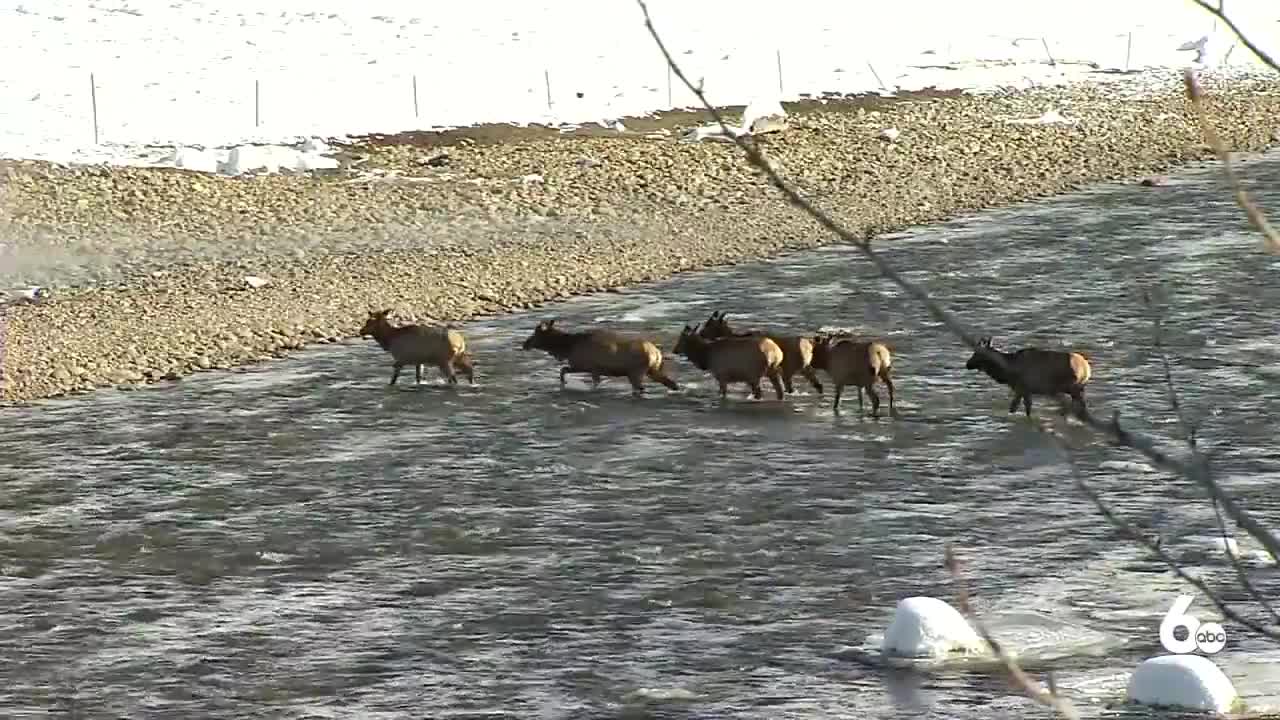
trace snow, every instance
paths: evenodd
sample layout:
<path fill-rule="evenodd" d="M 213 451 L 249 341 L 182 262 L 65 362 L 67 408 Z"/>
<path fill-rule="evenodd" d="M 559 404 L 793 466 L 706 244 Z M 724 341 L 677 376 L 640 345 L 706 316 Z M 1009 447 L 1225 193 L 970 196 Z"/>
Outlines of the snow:
<path fill-rule="evenodd" d="M 986 651 L 986 645 L 961 613 L 945 601 L 933 597 L 917 596 L 898 601 L 893 618 L 884 633 L 881 649 L 884 654 L 910 658 L 941 657 L 954 653 L 981 653 Z"/>
<path fill-rule="evenodd" d="M 498 122 L 615 125 L 617 118 L 696 104 L 691 94 L 670 76 L 632 0 L 538 0 L 450 4 L 389 0 L 292 2 L 283 0 L 0 0 L 0 63 L 12 70 L 0 79 L 0 156 L 68 162 L 174 166 L 206 172 L 307 171 L 337 166 L 322 148 L 297 147 L 304 140 Z M 977 91 L 1093 80 L 1139 90 L 1177 82 L 1168 70 L 1196 62 L 1227 74 L 1257 73 L 1261 65 L 1214 18 L 1189 2 L 1084 0 L 1058 4 L 997 0 L 951 3 L 917 0 L 875 4 L 796 0 L 763 12 L 726 13 L 718 3 L 649 0 L 652 18 L 680 64 L 717 104 L 775 103 L 808 95 L 925 88 L 965 88 Z M 1280 3 L 1236 0 L 1227 9 L 1270 52 Z"/>
<path fill-rule="evenodd" d="M 1127 696 L 1130 701 L 1148 705 L 1226 713 L 1232 710 L 1239 697 L 1230 679 L 1209 658 L 1199 655 L 1166 655 L 1149 659 L 1140 664 L 1129 680 Z"/>

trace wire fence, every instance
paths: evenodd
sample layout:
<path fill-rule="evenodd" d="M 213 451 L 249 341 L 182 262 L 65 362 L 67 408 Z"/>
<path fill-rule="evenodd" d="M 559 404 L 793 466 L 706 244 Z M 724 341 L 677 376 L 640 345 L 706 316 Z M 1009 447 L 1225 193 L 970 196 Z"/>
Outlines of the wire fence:
<path fill-rule="evenodd" d="M 218 72 L 216 68 L 148 77 L 131 68 L 105 67 L 84 70 L 33 74 L 0 85 L 0 107 L 8 107 L 8 135 L 23 134 L 30 143 L 223 146 L 246 142 L 274 142 L 283 137 L 325 137 L 501 122 L 571 123 L 598 122 L 698 104 L 656 53 L 642 57 L 538 57 L 509 53 L 484 67 L 443 62 L 427 70 L 366 68 L 323 72 Z M 977 78 L 970 71 L 981 70 L 983 85 L 1023 88 L 1060 79 L 1132 73 L 1148 67 L 1178 67 L 1196 60 L 1227 66 L 1258 64 L 1249 52 L 1216 36 L 1210 46 L 1176 38 L 1168 32 L 1139 27 L 1127 31 L 1083 36 L 968 37 L 925 48 L 864 54 L 833 39 L 825 44 L 743 48 L 713 47 L 684 52 L 676 58 L 690 77 L 702 80 L 712 103 L 739 106 L 758 98 L 781 98 L 963 86 Z M 1205 35 L 1222 34 L 1207 26 Z"/>

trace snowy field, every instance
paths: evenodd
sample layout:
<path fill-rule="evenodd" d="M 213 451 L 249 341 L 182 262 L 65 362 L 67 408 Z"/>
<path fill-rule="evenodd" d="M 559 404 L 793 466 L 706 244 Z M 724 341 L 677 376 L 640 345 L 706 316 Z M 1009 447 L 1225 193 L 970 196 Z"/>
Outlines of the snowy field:
<path fill-rule="evenodd" d="M 455 4 L 373 0 L 356 3 L 333 0 L 1 0 L 0 156 L 71 162 L 185 166 L 214 171 L 237 144 L 296 144 L 307 138 L 451 127 L 489 122 L 587 123 L 694 104 L 689 92 L 672 82 L 632 0 L 529 0 Z M 654 21 L 691 76 L 704 79 L 712 101 L 723 104 L 796 99 L 808 95 L 938 87 L 983 90 L 1092 80 L 1123 82 L 1138 90 L 1188 64 L 1236 73 L 1258 72 L 1262 65 L 1210 15 L 1187 0 L 1082 0 L 1068 4 L 992 0 L 957 3 L 917 0 L 873 4 L 804 0 L 754 6 L 650 0 Z M 1280 4 L 1269 0 L 1233 0 L 1226 7 L 1265 49 L 1278 48 Z M 285 153 L 281 160 L 306 170 L 324 148 L 315 143 L 308 154 Z"/>

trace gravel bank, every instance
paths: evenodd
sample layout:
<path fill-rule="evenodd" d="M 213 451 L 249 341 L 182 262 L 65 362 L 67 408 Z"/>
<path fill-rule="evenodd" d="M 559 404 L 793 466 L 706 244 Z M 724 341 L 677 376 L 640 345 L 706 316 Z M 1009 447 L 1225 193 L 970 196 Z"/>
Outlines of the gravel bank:
<path fill-rule="evenodd" d="M 370 306 L 396 307 L 401 318 L 459 321 L 576 294 L 659 279 L 681 271 L 745 261 L 832 242 L 812 221 L 784 203 L 731 145 L 678 143 L 670 137 L 523 134 L 514 140 L 490 129 L 367 141 L 343 148 L 353 169 L 331 176 L 212 177 L 179 170 L 57 166 L 42 162 L 0 161 L 0 285 L 31 281 L 53 287 L 52 301 L 4 309 L 0 401 L 11 403 L 114 385 L 128 386 L 267 359 L 315 343 L 352 337 Z M 1164 95 L 1145 99 L 1121 99 L 1113 86 L 1042 89 L 999 96 L 955 96 L 794 108 L 789 130 L 765 139 L 768 151 L 795 183 L 855 229 L 888 232 L 970 211 L 1063 192 L 1096 181 L 1141 177 L 1209 156 L 1177 80 Z M 1216 126 L 1230 147 L 1244 152 L 1267 149 L 1280 122 L 1280 82 L 1254 81 L 1223 87 L 1207 83 Z M 1074 124 L 1021 124 L 1054 109 Z M 895 144 L 877 137 L 888 126 L 901 131 Z M 246 288 L 246 274 L 269 280 L 265 287 Z M 448 163 L 426 162 L 447 151 Z"/>

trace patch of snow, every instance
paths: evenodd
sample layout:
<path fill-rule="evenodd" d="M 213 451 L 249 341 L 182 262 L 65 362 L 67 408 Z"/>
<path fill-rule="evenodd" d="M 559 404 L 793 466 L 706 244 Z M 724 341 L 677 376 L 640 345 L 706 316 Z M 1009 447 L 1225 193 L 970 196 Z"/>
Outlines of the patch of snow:
<path fill-rule="evenodd" d="M 896 141 L 900 135 L 900 131 L 895 128 L 885 128 L 879 133 L 879 137 L 892 143 Z"/>
<path fill-rule="evenodd" d="M 745 107 L 740 125 L 736 126 L 726 123 L 728 134 L 715 122 L 693 129 L 683 137 L 685 141 L 715 140 L 730 142 L 736 137 L 779 131 L 785 129 L 786 113 L 777 99 L 766 100 L 755 99 Z"/>
<path fill-rule="evenodd" d="M 1078 123 L 1078 120 L 1067 118 L 1060 113 L 1056 109 L 1052 109 L 1037 118 L 1021 118 L 1007 119 L 1006 122 L 1016 124 L 1062 124 L 1073 125 Z"/>
<path fill-rule="evenodd" d="M 242 279 L 248 287 L 252 289 L 257 289 L 265 286 L 269 284 L 269 281 L 256 276 L 246 276 Z"/>
<path fill-rule="evenodd" d="M 1151 658 L 1141 663 L 1130 678 L 1127 689 L 1127 697 L 1129 701 L 1145 705 L 1226 713 L 1234 709 L 1238 700 L 1238 695 L 1230 679 L 1209 658 L 1199 655 L 1168 655 Z"/>
<path fill-rule="evenodd" d="M 0 60 L 10 67 L 38 67 L 42 72 L 0 76 L 0 156 L 68 162 L 174 166 L 210 172 L 334 167 L 318 141 L 285 151 L 283 145 L 300 136 L 334 138 L 380 131 L 437 130 L 483 123 L 585 123 L 695 106 L 696 98 L 671 75 L 631 3 L 567 3 L 539 0 L 490 7 L 471 3 L 425 8 L 397 0 L 367 0 L 356 7 L 338 0 L 316 0 L 303 7 L 285 0 L 131 0 L 126 14 L 72 0 L 42 0 L 37 4 L 0 6 L 0 18 L 10 41 L 0 46 Z M 912 0 L 877 6 L 809 0 L 789 2 L 786 14 L 725 13 L 717 4 L 648 0 L 653 21 L 688 77 L 704 80 L 709 101 L 722 106 L 765 97 L 768 104 L 849 93 L 887 94 L 930 87 L 988 92 L 1014 87 L 1101 83 L 1134 97 L 1179 83 L 1176 71 L 1190 62 L 1222 78 L 1262 75 L 1260 62 L 1224 26 L 1197 6 L 1165 0 L 1088 0 L 1059 4 L 988 0 L 959 4 Z M 1231 17 L 1244 28 L 1270 28 L 1280 16 L 1280 3 L 1229 6 Z M 1275 56 L 1277 42 L 1258 30 L 1255 39 Z M 742 127 L 761 133 L 753 114 Z M 225 155 L 238 147 L 241 157 L 233 162 Z"/>
<path fill-rule="evenodd" d="M 36 286 L 24 286 L 22 287 L 12 288 L 0 296 L 0 306 L 9 305 L 39 304 L 45 300 L 51 295 L 47 288 Z"/>
<path fill-rule="evenodd" d="M 217 172 L 227 175 L 238 175 L 255 172 L 275 173 L 280 171 L 307 172 L 323 169 L 336 169 L 339 165 L 337 160 L 319 154 L 276 145 L 244 145 L 231 148 L 224 161 L 219 163 Z"/>
<path fill-rule="evenodd" d="M 884 654 L 910 658 L 941 657 L 955 653 L 976 654 L 987 652 L 986 644 L 959 611 L 943 600 L 925 596 L 918 596 L 899 600 L 892 619 L 884 634 L 881 649 Z"/>

